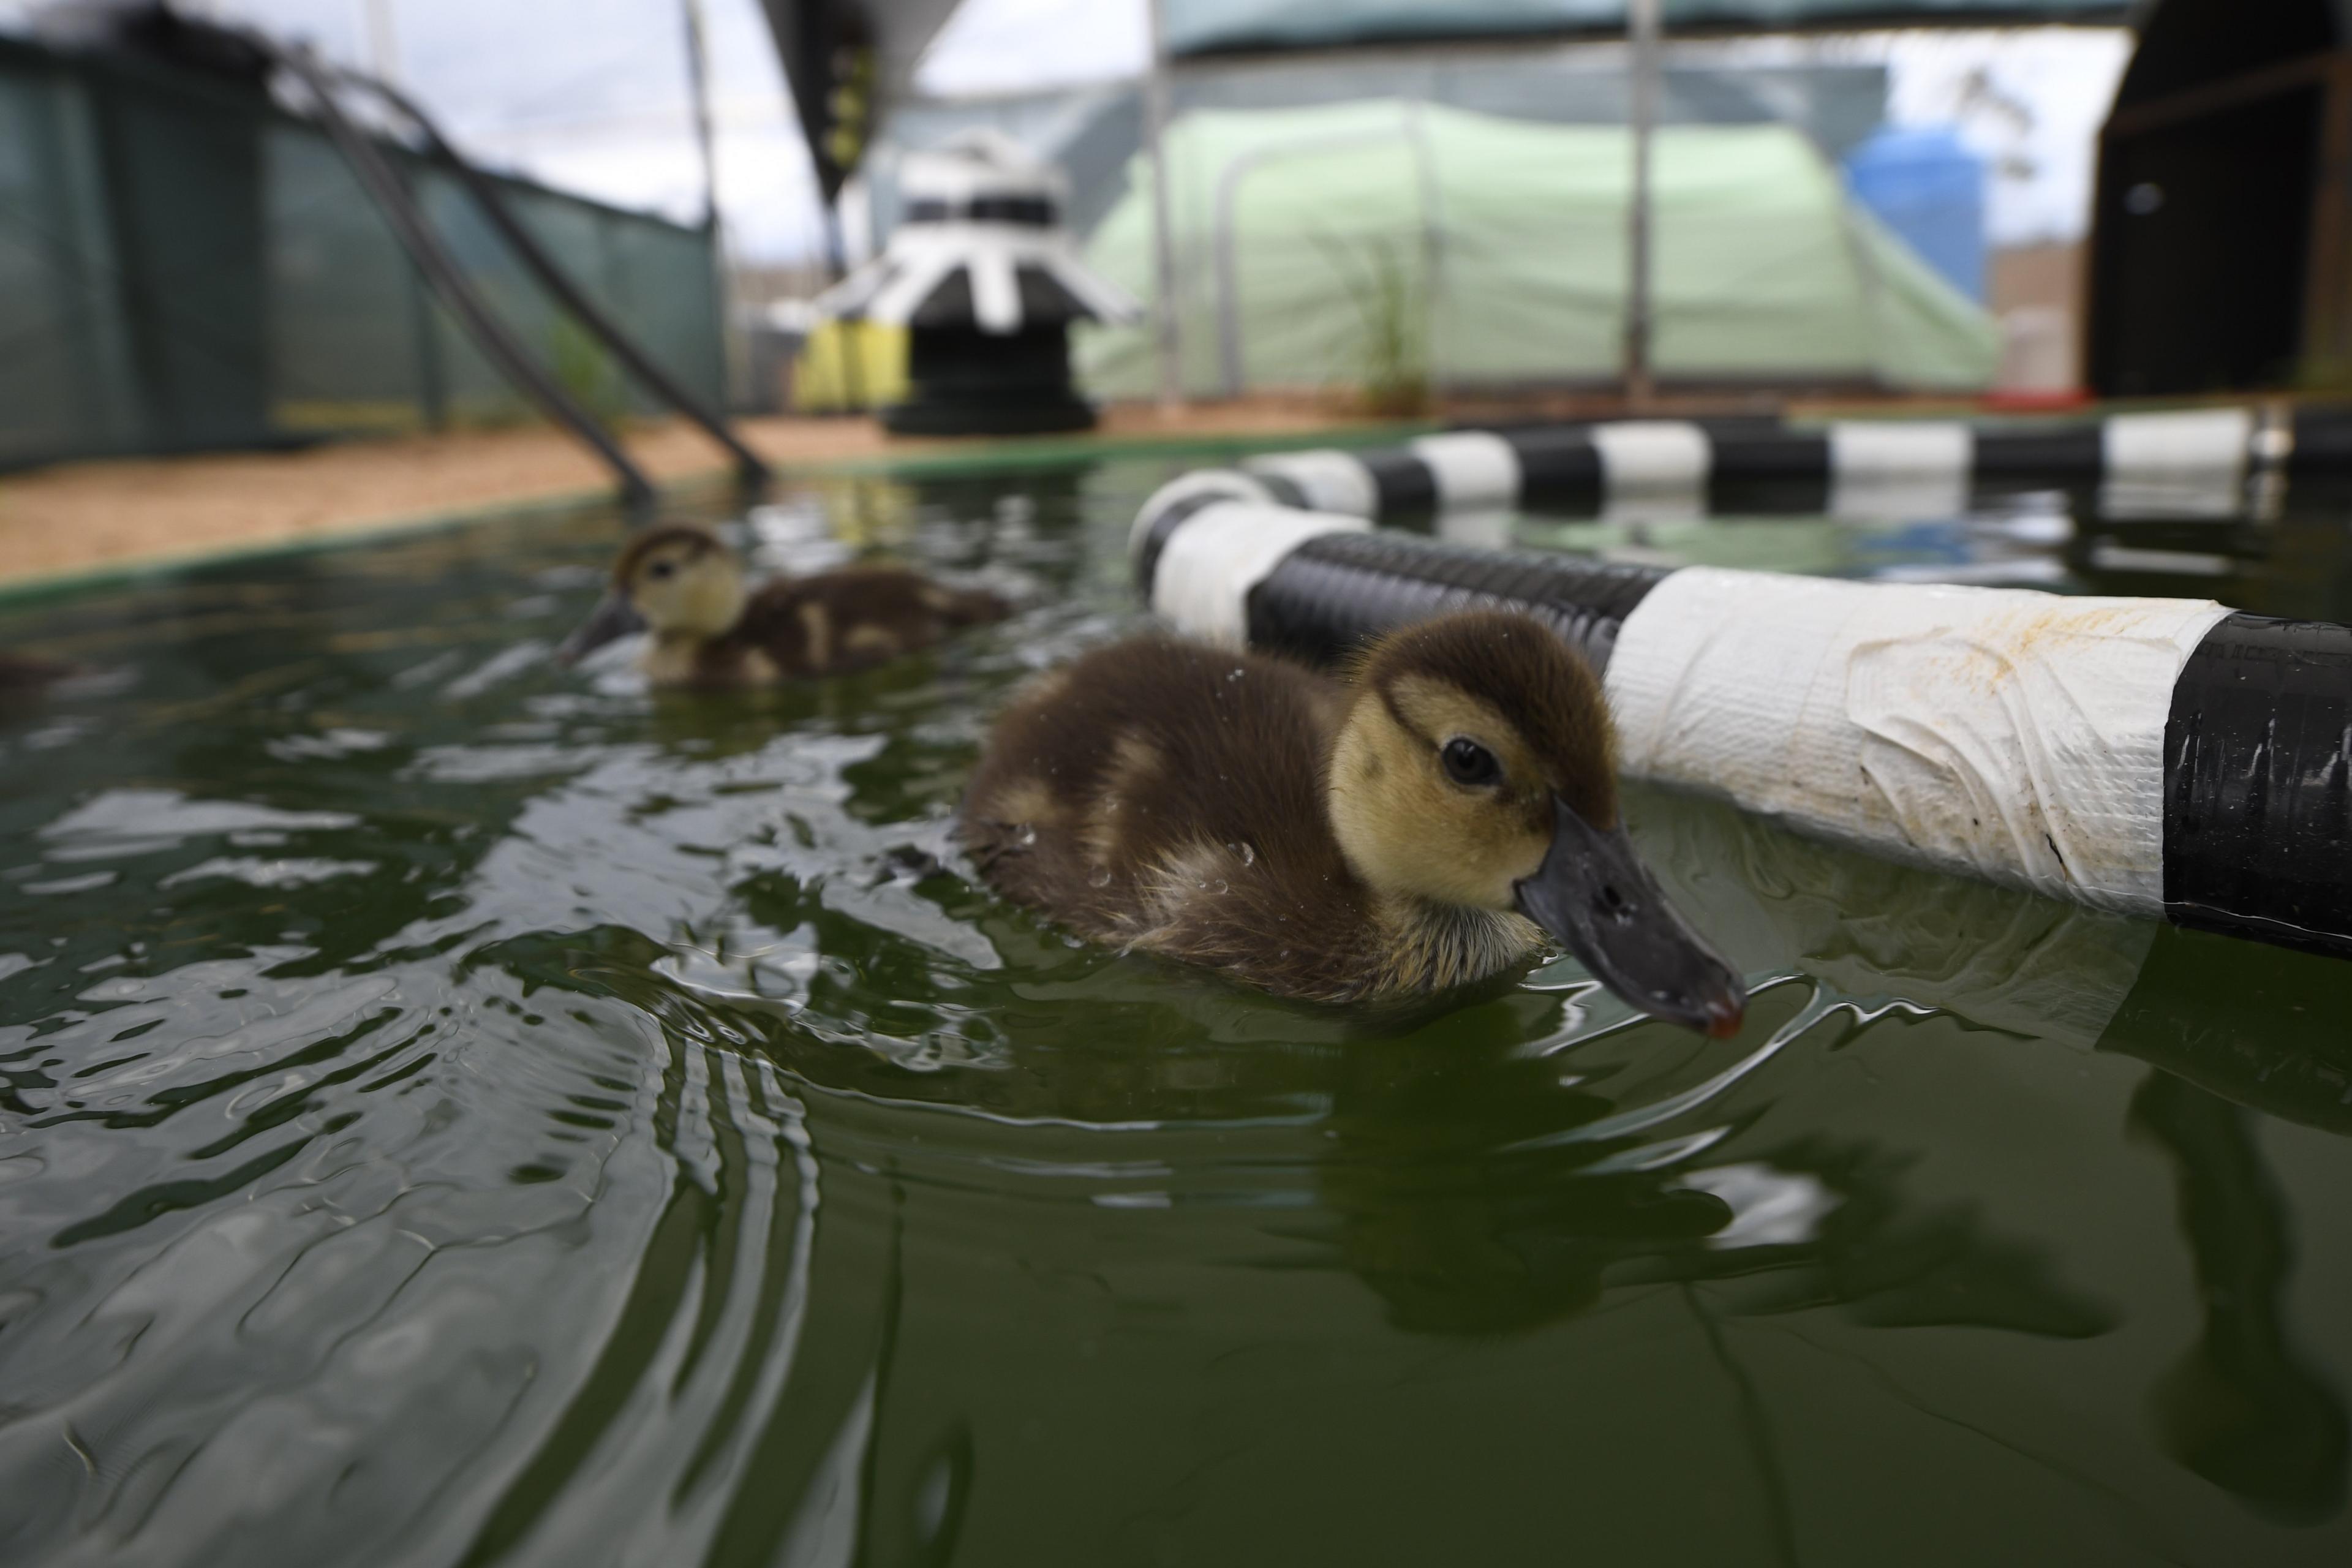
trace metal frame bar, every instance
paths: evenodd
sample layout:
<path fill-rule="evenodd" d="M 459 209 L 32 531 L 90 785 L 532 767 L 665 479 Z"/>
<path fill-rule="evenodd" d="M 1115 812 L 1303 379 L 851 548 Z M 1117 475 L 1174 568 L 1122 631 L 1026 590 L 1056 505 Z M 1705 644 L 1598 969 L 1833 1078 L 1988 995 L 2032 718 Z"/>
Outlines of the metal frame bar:
<path fill-rule="evenodd" d="M 618 479 L 625 503 L 636 509 L 649 508 L 657 497 L 654 485 L 614 438 L 560 386 L 483 300 L 410 198 L 404 183 L 373 143 L 347 118 L 334 95 L 334 77 L 305 48 L 279 49 L 271 45 L 275 57 L 300 80 L 315 100 L 322 125 L 413 259 L 443 300 L 457 314 L 485 355 L 550 415 L 600 456 Z"/>
<path fill-rule="evenodd" d="M 520 222 L 490 183 L 470 162 L 459 156 L 429 117 L 404 93 L 389 84 L 346 71 L 336 71 L 331 79 L 371 92 L 411 121 L 424 139 L 428 158 L 458 178 L 500 235 L 543 288 L 569 312 L 595 334 L 635 378 L 706 432 L 734 457 L 739 479 L 748 486 L 763 483 L 772 477 L 770 466 L 730 430 L 722 417 L 661 367 L 593 304 Z"/>
<path fill-rule="evenodd" d="M 1370 131 L 1339 132 L 1252 149 L 1230 161 L 1221 174 L 1215 200 L 1213 237 L 1218 294 L 1218 328 L 1220 371 L 1225 396 L 1239 397 L 1244 388 L 1238 317 L 1238 281 L 1233 211 L 1242 177 L 1277 159 L 1335 150 L 1378 142 L 1404 141 L 1412 152 L 1412 131 L 1401 124 Z"/>

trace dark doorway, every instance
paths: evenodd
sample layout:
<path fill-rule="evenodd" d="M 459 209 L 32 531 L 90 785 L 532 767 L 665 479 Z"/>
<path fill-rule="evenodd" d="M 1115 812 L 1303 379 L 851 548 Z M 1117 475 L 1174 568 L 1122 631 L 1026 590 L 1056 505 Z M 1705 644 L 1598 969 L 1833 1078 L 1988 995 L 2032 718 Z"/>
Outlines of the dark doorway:
<path fill-rule="evenodd" d="M 2091 259 L 2087 364 L 2093 387 L 2105 395 L 2189 395 L 2291 384 L 2338 356 L 2352 178 L 2352 55 L 2344 54 L 2334 0 L 2166 0 L 2152 8 L 2103 137 Z"/>
<path fill-rule="evenodd" d="M 2305 306 L 2325 94 L 2317 85 L 2299 85 L 2265 97 L 2108 140 L 2100 181 L 2091 351 L 2094 382 L 2107 395 L 2187 394 L 2285 384 L 2295 378 L 2303 348 Z"/>

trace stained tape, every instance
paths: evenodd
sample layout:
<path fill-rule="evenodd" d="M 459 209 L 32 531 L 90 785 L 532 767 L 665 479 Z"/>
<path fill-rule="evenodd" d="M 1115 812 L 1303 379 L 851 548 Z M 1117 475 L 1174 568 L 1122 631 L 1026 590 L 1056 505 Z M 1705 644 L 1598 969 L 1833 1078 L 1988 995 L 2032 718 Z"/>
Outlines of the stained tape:
<path fill-rule="evenodd" d="M 2067 598 L 2016 590 L 1874 584 L 1696 567 L 1669 575 L 1625 621 L 1605 679 L 1626 772 L 1709 792 L 1807 832 L 2119 910 L 2156 915 L 2163 907 L 2163 743 L 2175 680 L 2201 638 L 2228 612 L 2209 601 Z"/>

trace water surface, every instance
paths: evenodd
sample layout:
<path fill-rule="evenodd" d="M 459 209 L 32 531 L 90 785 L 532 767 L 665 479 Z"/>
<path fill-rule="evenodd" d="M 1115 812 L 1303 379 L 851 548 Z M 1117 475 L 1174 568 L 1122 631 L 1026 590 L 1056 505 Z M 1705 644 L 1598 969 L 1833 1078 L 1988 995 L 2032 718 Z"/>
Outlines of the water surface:
<path fill-rule="evenodd" d="M 1688 799 L 1636 792 L 1636 836 L 1759 992 L 1742 1036 L 1716 1043 L 1630 1015 L 1567 961 L 1403 1014 L 1297 1007 L 1152 961 L 1082 949 L 974 885 L 948 826 L 988 714 L 1024 676 L 1134 625 L 1122 534 L 1167 465 L 1131 462 L 961 479 L 866 480 L 797 493 L 758 519 L 772 555 L 804 565 L 867 548 L 1022 588 L 1020 618 L 872 676 L 755 698 L 650 698 L 620 669 L 558 670 L 546 652 L 593 599 L 618 524 L 585 512 L 218 567 L 0 614 L 0 644 L 73 657 L 95 672 L 0 722 L 0 1558 L 9 1563 L 2334 1563 L 2352 1556 L 2344 1508 L 2352 1362 L 2352 966 L 2120 919 L 1826 849 Z M 1517 518 L 1444 525 L 1631 557 L 2219 597 L 2281 614 L 2352 614 L 2351 506 L 2319 497 L 2240 513 L 2028 494 L 1937 521 Z"/>

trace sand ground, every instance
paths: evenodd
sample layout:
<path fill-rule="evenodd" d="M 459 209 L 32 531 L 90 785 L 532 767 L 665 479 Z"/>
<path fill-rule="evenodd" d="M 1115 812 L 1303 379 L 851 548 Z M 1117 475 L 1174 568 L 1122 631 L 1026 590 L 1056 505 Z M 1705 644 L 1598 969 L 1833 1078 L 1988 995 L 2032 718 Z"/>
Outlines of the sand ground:
<path fill-rule="evenodd" d="M 324 444 L 306 450 L 65 464 L 0 477 L 0 586 L 286 542 L 609 490 L 610 478 L 593 456 L 550 426 Z M 1311 400 L 1184 407 L 1118 406 L 1108 410 L 1096 438 L 1107 444 L 1300 437 L 1360 421 Z M 972 450 L 971 443 L 891 438 L 870 419 L 771 417 L 743 420 L 742 437 L 787 475 L 795 467 Z M 726 472 L 725 453 L 691 426 L 668 421 L 632 428 L 625 443 L 648 475 L 666 484 Z M 987 443 L 1000 452 L 1020 444 Z"/>

